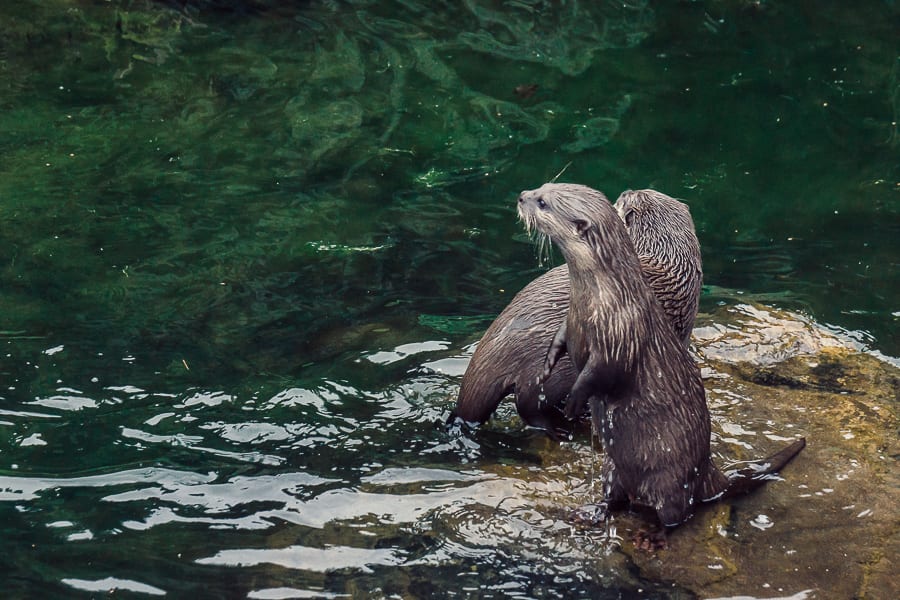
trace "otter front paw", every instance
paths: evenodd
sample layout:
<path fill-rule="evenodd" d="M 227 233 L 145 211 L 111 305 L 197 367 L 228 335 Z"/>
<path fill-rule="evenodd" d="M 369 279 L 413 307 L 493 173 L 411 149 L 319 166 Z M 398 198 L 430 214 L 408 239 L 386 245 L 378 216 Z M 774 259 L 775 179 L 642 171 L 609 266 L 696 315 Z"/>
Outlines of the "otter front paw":
<path fill-rule="evenodd" d="M 567 398 L 565 410 L 565 417 L 571 421 L 578 419 L 586 412 L 587 398 L 582 397 L 571 392 L 568 398 Z"/>
<path fill-rule="evenodd" d="M 545 361 L 543 369 L 538 379 L 538 384 L 542 384 L 547 381 L 551 374 L 553 366 L 549 359 Z"/>

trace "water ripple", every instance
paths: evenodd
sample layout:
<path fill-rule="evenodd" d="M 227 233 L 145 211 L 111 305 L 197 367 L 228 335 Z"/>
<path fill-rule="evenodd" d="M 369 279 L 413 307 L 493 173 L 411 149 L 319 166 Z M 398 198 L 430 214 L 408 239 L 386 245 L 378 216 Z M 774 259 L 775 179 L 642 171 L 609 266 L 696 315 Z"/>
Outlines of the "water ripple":
<path fill-rule="evenodd" d="M 321 572 L 345 569 L 354 569 L 371 573 L 370 565 L 388 566 L 401 564 L 406 560 L 406 556 L 398 550 L 384 549 L 373 549 L 336 546 L 321 549 L 302 546 L 291 546 L 286 548 L 272 549 L 241 549 L 223 550 L 210 557 L 197 559 L 198 564 L 226 566 L 248 567 L 263 564 L 271 564 L 291 569 Z"/>
<path fill-rule="evenodd" d="M 135 469 L 100 475 L 66 478 L 22 477 L 0 476 L 0 501 L 16 501 L 37 499 L 41 493 L 58 488 L 72 488 L 77 487 L 98 488 L 115 486 L 156 483 L 165 488 L 172 488 L 184 485 L 193 485 L 214 480 L 214 474 L 202 475 L 190 472 L 156 468 Z"/>
<path fill-rule="evenodd" d="M 63 578 L 61 582 L 78 590 L 93 592 L 103 592 L 111 594 L 121 591 L 131 592 L 156 596 L 161 596 L 166 595 L 166 591 L 157 587 L 131 580 L 110 577 L 98 580 L 89 580 L 70 578 Z"/>

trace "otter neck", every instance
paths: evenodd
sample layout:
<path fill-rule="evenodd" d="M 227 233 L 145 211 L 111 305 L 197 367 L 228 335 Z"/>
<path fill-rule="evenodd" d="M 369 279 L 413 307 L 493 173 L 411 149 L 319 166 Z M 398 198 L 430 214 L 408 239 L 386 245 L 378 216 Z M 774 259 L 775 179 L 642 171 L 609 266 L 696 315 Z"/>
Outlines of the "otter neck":
<path fill-rule="evenodd" d="M 644 326 L 637 322 L 654 318 L 647 309 L 654 300 L 643 278 L 638 259 L 623 227 L 601 234 L 593 228 L 585 231 L 576 245 L 562 247 L 569 267 L 570 287 L 570 306 L 567 319 L 569 336 L 600 338 L 600 330 L 605 343 L 599 344 L 584 343 L 587 340 L 575 340 L 570 348 L 577 348 L 573 355 L 576 366 L 582 368 L 588 356 L 579 356 L 579 349 L 591 348 L 604 354 L 601 359 L 630 371 L 636 363 L 639 345 L 638 334 Z M 618 240 L 605 239 L 617 234 Z M 619 251 L 609 251 L 612 247 Z"/>
<path fill-rule="evenodd" d="M 620 302 L 627 304 L 635 303 L 636 297 L 647 290 L 643 283 L 641 267 L 632 242 L 622 226 L 609 228 L 612 232 L 605 232 L 602 236 L 594 226 L 580 234 L 579 242 L 574 244 L 556 244 L 561 247 L 569 269 L 573 287 L 587 287 L 595 293 L 599 291 Z M 574 273 L 578 273 L 579 277 L 574 277 Z"/>

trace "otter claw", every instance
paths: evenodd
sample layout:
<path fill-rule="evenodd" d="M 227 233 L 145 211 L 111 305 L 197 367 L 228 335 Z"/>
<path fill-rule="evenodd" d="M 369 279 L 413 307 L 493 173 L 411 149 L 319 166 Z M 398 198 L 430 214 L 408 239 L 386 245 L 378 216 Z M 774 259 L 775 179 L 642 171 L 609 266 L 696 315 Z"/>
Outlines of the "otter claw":
<path fill-rule="evenodd" d="M 565 413 L 566 418 L 571 421 L 577 420 L 585 411 L 585 403 L 576 399 L 572 400 L 571 396 L 566 402 Z"/>
<path fill-rule="evenodd" d="M 553 365 L 552 365 L 549 360 L 545 362 L 544 367 L 539 377 L 539 383 L 545 382 L 550 376 L 552 372 Z"/>

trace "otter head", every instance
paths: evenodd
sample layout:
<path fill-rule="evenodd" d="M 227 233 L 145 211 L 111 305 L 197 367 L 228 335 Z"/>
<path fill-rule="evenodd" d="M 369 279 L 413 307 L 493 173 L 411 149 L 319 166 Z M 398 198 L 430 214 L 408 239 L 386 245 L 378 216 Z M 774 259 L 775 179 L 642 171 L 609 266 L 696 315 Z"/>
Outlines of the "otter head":
<path fill-rule="evenodd" d="M 699 247 L 693 222 L 687 205 L 669 196 L 651 189 L 634 191 L 628 190 L 622 193 L 615 203 L 615 208 L 624 222 L 638 254 L 655 256 L 659 259 L 675 261 L 688 258 L 699 267 L 700 258 Z"/>
<path fill-rule="evenodd" d="M 621 221 L 604 195 L 598 191 L 583 185 L 547 183 L 537 189 L 523 191 L 518 198 L 518 214 L 529 234 L 535 232 L 549 238 L 563 253 L 570 267 L 576 267 L 585 261 L 589 264 L 596 262 L 598 254 L 602 256 L 606 250 L 623 243 L 631 246 Z M 614 238 L 608 244 L 606 238 Z"/>

